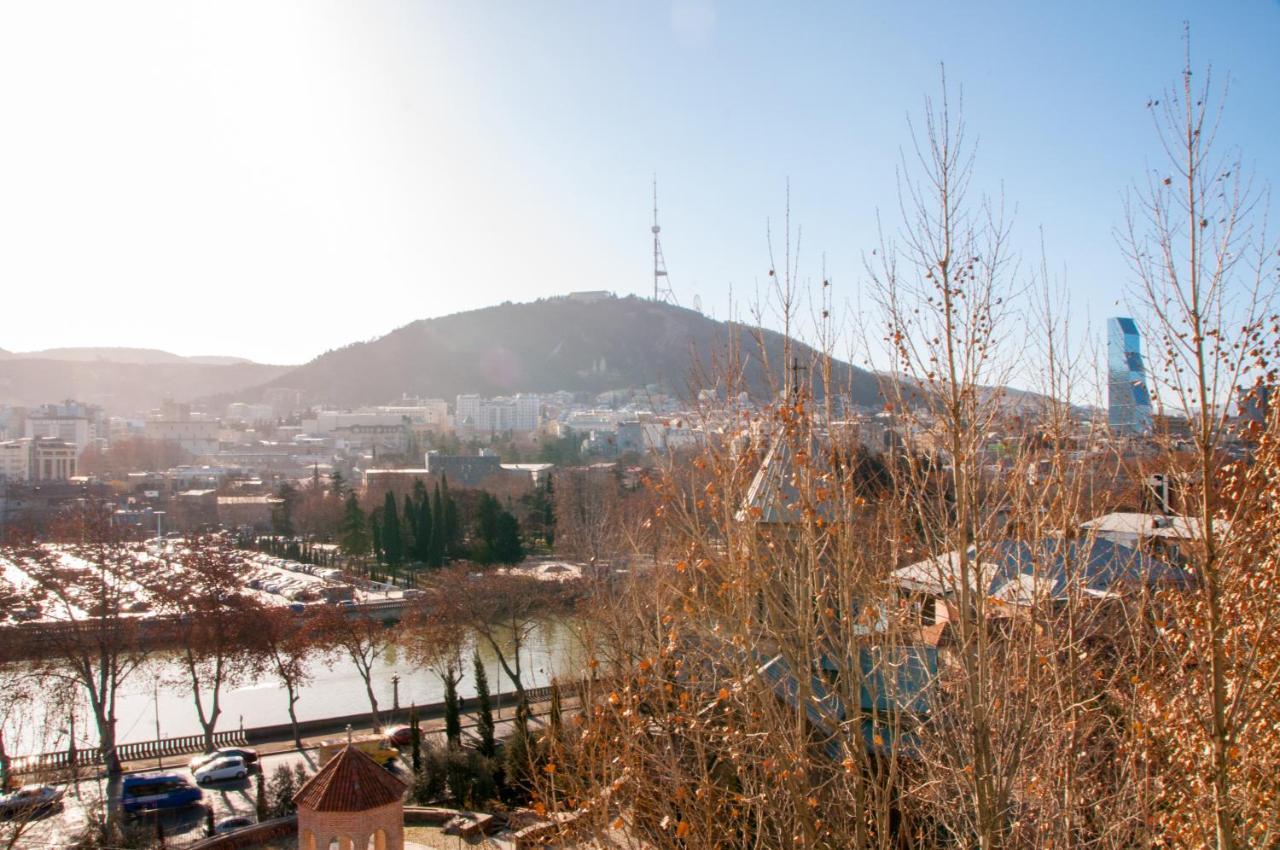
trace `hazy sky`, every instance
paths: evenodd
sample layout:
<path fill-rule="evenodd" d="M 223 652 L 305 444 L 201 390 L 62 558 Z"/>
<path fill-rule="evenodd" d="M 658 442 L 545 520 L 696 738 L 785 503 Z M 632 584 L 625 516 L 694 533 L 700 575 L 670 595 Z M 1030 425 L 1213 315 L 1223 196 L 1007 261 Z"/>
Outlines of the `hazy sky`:
<path fill-rule="evenodd" d="M 17 350 L 73 345 L 129 345 L 293 363 L 420 318 L 583 288 L 645 294 L 651 290 L 650 179 L 658 174 L 665 253 L 678 298 L 724 319 L 730 300 L 749 302 L 768 267 L 765 222 L 781 218 L 790 178 L 793 220 L 804 227 L 801 274 L 818 278 L 823 256 L 839 300 L 856 305 L 864 251 L 874 243 L 876 213 L 896 216 L 895 168 L 909 139 L 906 118 L 937 85 L 939 61 L 964 92 L 967 122 L 980 139 L 978 178 L 1017 205 L 1017 241 L 1036 253 L 1042 226 L 1050 262 L 1071 284 L 1078 322 L 1100 328 L 1130 277 L 1113 238 L 1124 190 L 1158 154 L 1145 102 L 1178 79 L 1183 19 L 1192 23 L 1195 56 L 1232 81 L 1223 139 L 1239 144 L 1261 179 L 1280 174 L 1280 2 L 1153 3 L 899 2 L 811 4 L 671 2 L 325 2 L 95 3 L 5 2 L 0 12 L 0 347 Z"/>

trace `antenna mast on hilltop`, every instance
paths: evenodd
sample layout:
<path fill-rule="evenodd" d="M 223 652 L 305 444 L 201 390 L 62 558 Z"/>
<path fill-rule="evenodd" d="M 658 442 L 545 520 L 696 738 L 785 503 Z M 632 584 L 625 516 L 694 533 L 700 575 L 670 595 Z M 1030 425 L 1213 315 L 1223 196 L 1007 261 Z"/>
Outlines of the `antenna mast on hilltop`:
<path fill-rule="evenodd" d="M 653 237 L 654 267 L 653 271 L 654 281 L 654 291 L 653 298 L 655 302 L 664 301 L 674 304 L 678 303 L 670 284 L 660 241 L 660 227 L 658 223 L 656 176 L 653 181 L 653 224 L 651 230 Z"/>

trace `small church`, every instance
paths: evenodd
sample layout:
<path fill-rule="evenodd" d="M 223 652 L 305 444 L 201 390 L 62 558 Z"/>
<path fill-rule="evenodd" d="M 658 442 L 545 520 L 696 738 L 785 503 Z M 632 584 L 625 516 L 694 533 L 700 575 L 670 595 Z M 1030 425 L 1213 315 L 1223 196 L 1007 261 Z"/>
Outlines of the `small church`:
<path fill-rule="evenodd" d="M 377 764 L 369 755 L 348 744 L 303 785 L 293 799 L 297 809 L 298 847 L 302 850 L 404 850 L 404 813 L 402 800 L 407 784 Z"/>

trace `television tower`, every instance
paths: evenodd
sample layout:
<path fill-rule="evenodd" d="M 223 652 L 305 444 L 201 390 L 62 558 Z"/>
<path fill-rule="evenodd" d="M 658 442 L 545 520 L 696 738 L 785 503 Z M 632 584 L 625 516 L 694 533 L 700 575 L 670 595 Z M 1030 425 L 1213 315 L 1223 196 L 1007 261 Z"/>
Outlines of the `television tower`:
<path fill-rule="evenodd" d="M 654 281 L 654 302 L 663 301 L 674 304 L 678 304 L 670 284 L 660 241 L 660 228 L 658 221 L 656 175 L 653 182 L 653 224 L 651 230 L 653 237 L 654 267 L 653 271 Z"/>

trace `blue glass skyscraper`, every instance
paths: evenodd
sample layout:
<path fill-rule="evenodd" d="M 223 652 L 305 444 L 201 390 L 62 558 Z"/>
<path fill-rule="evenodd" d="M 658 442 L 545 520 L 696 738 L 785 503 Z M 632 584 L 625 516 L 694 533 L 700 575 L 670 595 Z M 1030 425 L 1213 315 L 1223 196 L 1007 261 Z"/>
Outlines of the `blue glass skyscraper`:
<path fill-rule="evenodd" d="M 1108 420 L 1113 433 L 1129 435 L 1150 433 L 1152 426 L 1152 406 L 1148 388 L 1146 371 L 1141 351 L 1141 338 L 1133 318 L 1113 317 L 1108 319 Z"/>

